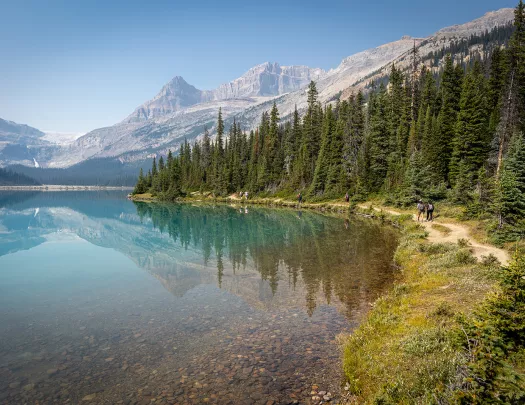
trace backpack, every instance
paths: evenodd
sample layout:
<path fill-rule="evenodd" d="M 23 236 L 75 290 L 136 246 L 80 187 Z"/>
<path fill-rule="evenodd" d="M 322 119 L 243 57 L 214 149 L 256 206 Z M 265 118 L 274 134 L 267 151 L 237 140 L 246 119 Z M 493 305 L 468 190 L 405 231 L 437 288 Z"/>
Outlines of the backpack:
<path fill-rule="evenodd" d="M 428 206 L 428 210 L 432 210 L 430 211 L 434 210 L 434 208 L 433 204 L 429 204 Z"/>

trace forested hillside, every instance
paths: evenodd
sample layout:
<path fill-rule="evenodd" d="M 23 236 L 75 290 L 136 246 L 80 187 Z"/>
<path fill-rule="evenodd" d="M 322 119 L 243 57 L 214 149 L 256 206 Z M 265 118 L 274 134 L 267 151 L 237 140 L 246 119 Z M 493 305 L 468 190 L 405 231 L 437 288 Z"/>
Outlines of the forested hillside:
<path fill-rule="evenodd" d="M 29 167 L 21 165 L 9 166 L 8 170 L 36 179 L 37 182 L 50 185 L 86 185 L 109 186 L 133 186 L 136 179 L 136 171 L 138 167 L 129 167 L 124 165 L 118 161 L 107 159 L 90 159 L 65 169 L 61 168 L 43 168 Z"/>
<path fill-rule="evenodd" d="M 0 167 L 0 186 L 36 185 L 39 185 L 40 183 L 32 178 L 25 175 L 8 170 L 2 169 Z"/>
<path fill-rule="evenodd" d="M 408 206 L 419 199 L 430 200 L 447 199 L 467 207 L 468 216 L 492 216 L 497 238 L 517 237 L 524 225 L 525 205 L 525 140 L 523 133 L 525 122 L 525 10 L 521 1 L 515 12 L 514 30 L 507 46 L 495 46 L 486 57 L 455 61 L 451 54 L 447 55 L 437 75 L 421 63 L 415 47 L 412 56 L 412 68 L 404 72 L 391 65 L 388 85 L 378 84 L 365 96 L 361 93 L 323 107 L 318 101 L 315 83 L 311 81 L 308 91 L 308 109 L 302 118 L 296 111 L 291 121 L 281 123 L 275 103 L 270 112 L 263 113 L 259 127 L 247 134 L 234 122 L 227 135 L 219 109 L 216 139 L 212 141 L 206 131 L 202 142 L 191 145 L 186 142 L 176 157 L 170 152 L 166 158 L 154 159 L 151 171 L 145 175 L 141 171 L 135 193 L 150 191 L 162 199 L 172 200 L 191 191 L 210 191 L 219 196 L 240 191 L 271 194 L 294 194 L 301 192 L 309 200 L 339 198 L 348 192 L 355 201 L 380 193 L 391 203 Z"/>

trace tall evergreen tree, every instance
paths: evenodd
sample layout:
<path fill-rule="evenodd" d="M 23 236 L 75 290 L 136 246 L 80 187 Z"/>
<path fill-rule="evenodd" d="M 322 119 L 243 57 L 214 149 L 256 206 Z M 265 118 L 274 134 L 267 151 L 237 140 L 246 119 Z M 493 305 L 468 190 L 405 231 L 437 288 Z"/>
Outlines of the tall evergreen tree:
<path fill-rule="evenodd" d="M 509 62 L 508 76 L 501 106 L 500 121 L 497 130 L 496 136 L 498 145 L 496 173 L 499 175 L 503 165 L 503 160 L 506 153 L 509 141 L 515 132 L 524 129 L 525 121 L 525 6 L 522 0 L 520 1 L 514 12 L 514 32 L 510 41 L 508 50 Z"/>
<path fill-rule="evenodd" d="M 439 143 L 434 144 L 435 164 L 435 169 L 442 180 L 448 181 L 448 170 L 453 148 L 453 142 L 455 135 L 455 125 L 459 108 L 459 104 L 461 84 L 462 79 L 460 71 L 454 68 L 452 57 L 448 54 L 445 59 L 445 65 L 440 88 L 441 98 L 441 107 L 438 115 Z"/>
<path fill-rule="evenodd" d="M 379 191 L 383 185 L 387 174 L 389 153 L 391 149 L 390 134 L 387 121 L 385 120 L 386 112 L 386 100 L 387 96 L 385 87 L 382 84 L 377 94 L 372 94 L 369 101 L 369 126 L 368 130 L 369 156 L 370 157 L 369 170 L 370 177 L 369 178 L 370 191 L 375 192 Z"/>
<path fill-rule="evenodd" d="M 312 183 L 311 188 L 311 194 L 321 194 L 324 192 L 326 180 L 331 163 L 333 163 L 332 150 L 332 144 L 335 126 L 335 120 L 332 108 L 332 106 L 327 106 L 323 128 L 322 141 L 321 146 L 317 160 Z"/>
<path fill-rule="evenodd" d="M 483 72 L 480 63 L 476 62 L 474 66 L 467 74 L 464 80 L 461 94 L 460 105 L 453 143 L 453 147 L 452 158 L 450 164 L 450 179 L 452 184 L 454 184 L 459 171 L 459 162 L 463 161 L 466 168 L 470 173 L 477 173 L 486 160 L 490 142 L 488 135 L 488 123 L 489 125 L 485 81 Z"/>
<path fill-rule="evenodd" d="M 224 152 L 224 145 L 223 141 L 224 131 L 224 124 L 222 116 L 222 109 L 220 106 L 219 109 L 217 121 L 217 144 L 219 156 L 222 157 Z"/>

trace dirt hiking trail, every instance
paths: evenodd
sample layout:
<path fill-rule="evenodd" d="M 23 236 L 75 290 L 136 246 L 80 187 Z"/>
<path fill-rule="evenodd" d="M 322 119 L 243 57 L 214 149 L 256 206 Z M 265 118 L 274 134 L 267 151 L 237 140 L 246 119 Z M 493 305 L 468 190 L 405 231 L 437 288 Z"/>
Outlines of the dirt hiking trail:
<path fill-rule="evenodd" d="M 472 238 L 469 230 L 466 226 L 454 223 L 439 220 L 435 220 L 432 222 L 419 222 L 425 229 L 428 233 L 427 239 L 433 243 L 444 243 L 448 242 L 457 243 L 459 239 L 469 240 L 468 241 L 474 255 L 477 259 L 481 259 L 484 256 L 494 255 L 500 262 L 504 266 L 508 265 L 510 258 L 509 254 L 504 250 L 488 244 L 479 243 Z M 376 211 L 383 211 L 392 215 L 401 215 L 402 213 L 389 209 L 374 207 L 372 208 Z M 432 224 L 438 224 L 444 226 L 450 230 L 450 232 L 444 233 L 432 227 Z M 359 208 L 368 209 L 370 206 L 363 205 L 359 205 Z M 413 215 L 413 220 L 417 223 L 417 215 Z"/>

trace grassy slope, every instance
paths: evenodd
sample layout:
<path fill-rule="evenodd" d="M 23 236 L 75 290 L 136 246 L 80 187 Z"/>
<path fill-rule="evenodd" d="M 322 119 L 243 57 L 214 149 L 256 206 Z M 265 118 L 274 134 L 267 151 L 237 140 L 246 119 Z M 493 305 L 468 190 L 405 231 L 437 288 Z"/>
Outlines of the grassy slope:
<path fill-rule="evenodd" d="M 346 340 L 344 355 L 344 369 L 354 395 L 351 399 L 357 403 L 373 403 L 381 400 L 387 403 L 432 403 L 439 397 L 433 387 L 440 387 L 443 381 L 452 381 L 456 374 L 456 369 L 464 360 L 457 351 L 447 332 L 455 323 L 455 316 L 459 313 L 468 313 L 490 292 L 496 290 L 497 284 L 492 274 L 495 268 L 485 267 L 475 263 L 467 247 L 462 248 L 454 244 L 430 244 L 425 241 L 425 234 L 421 226 L 406 218 L 402 223 L 404 236 L 394 258 L 402 271 L 400 279 L 391 292 L 377 301 L 367 320 Z"/>
<path fill-rule="evenodd" d="M 461 319 L 468 319 L 501 290 L 499 279 L 501 268 L 495 263 L 477 263 L 471 255 L 468 247 L 455 244 L 433 244 L 426 242 L 423 228 L 409 219 L 391 217 L 390 220 L 400 221 L 404 235 L 396 253 L 395 259 L 401 270 L 401 276 L 392 291 L 378 300 L 370 312 L 366 321 L 351 335 L 344 339 L 344 370 L 349 383 L 349 403 L 413 404 L 470 403 L 487 403 L 483 398 L 475 402 L 476 395 L 461 403 L 457 392 L 468 390 L 465 386 L 470 368 L 474 363 L 477 368 L 480 362 L 464 348 L 467 332 L 462 336 L 464 329 Z M 525 364 L 522 350 L 508 360 L 514 373 L 523 373 Z M 523 392 L 525 388 L 522 381 L 509 389 L 515 392 Z M 484 237 L 478 228 L 478 237 Z"/>

